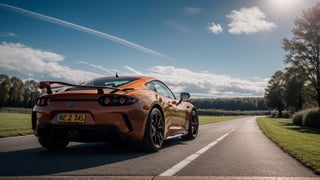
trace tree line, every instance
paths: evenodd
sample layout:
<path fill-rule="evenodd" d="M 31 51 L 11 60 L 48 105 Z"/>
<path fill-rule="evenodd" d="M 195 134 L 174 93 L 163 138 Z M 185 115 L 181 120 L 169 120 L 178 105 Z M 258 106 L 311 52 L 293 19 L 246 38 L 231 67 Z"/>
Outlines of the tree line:
<path fill-rule="evenodd" d="M 320 106 L 320 30 L 320 3 L 318 3 L 313 7 L 304 11 L 302 17 L 297 18 L 294 23 L 293 34 L 292 39 L 284 38 L 282 41 L 283 48 L 286 53 L 283 62 L 288 66 L 283 70 L 276 71 L 269 81 L 264 96 L 267 107 L 271 109 L 277 109 L 280 117 L 283 110 L 288 110 L 294 113 L 303 109 Z"/>
<path fill-rule="evenodd" d="M 252 111 L 263 110 L 267 110 L 267 107 L 265 106 L 264 99 L 263 97 L 249 97 L 245 98 L 225 98 L 207 99 L 209 98 L 203 99 L 192 99 L 188 101 L 195 105 L 198 109 L 216 109 L 234 111 Z"/>

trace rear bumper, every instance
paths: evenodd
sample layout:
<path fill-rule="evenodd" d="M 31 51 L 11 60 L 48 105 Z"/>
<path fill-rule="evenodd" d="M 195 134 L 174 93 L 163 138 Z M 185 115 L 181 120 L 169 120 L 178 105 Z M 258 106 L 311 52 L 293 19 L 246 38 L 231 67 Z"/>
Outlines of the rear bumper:
<path fill-rule="evenodd" d="M 62 106 L 67 103 L 57 102 L 55 107 L 47 106 L 34 106 L 32 114 L 32 127 L 36 136 L 48 135 L 53 136 L 60 136 L 69 138 L 72 141 L 94 141 L 119 139 L 127 141 L 141 141 L 144 135 L 145 126 L 147 118 L 148 111 L 141 108 L 139 110 L 139 104 L 136 104 L 124 107 L 114 107 L 110 108 L 102 107 L 98 104 L 89 101 L 85 107 L 70 108 Z M 78 113 L 85 114 L 86 118 L 84 123 L 70 123 L 72 122 L 65 123 L 59 122 L 57 116 L 62 113 Z M 71 130 L 75 130 L 80 132 L 80 137 L 75 138 L 67 134 Z M 76 102 L 80 105 L 80 102 Z"/>
<path fill-rule="evenodd" d="M 116 126 L 110 125 L 60 125 L 45 123 L 41 123 L 43 124 L 38 124 L 38 126 L 36 130 L 35 131 L 35 135 L 39 137 L 43 137 L 43 136 L 47 137 L 56 138 L 66 139 L 70 141 L 86 142 L 99 141 L 124 141 L 126 140 L 121 134 L 119 130 Z"/>

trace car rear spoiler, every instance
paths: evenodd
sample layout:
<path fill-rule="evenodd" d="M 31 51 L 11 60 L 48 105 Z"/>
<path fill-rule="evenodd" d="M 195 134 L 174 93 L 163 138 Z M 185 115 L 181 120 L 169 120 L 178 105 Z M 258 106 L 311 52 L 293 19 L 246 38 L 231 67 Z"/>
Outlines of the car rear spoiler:
<path fill-rule="evenodd" d="M 69 86 L 81 88 L 90 88 L 97 89 L 98 94 L 104 94 L 104 89 L 111 89 L 113 90 L 109 93 L 114 93 L 120 91 L 125 91 L 135 90 L 132 88 L 123 88 L 125 89 L 120 88 L 116 88 L 108 86 L 91 86 L 77 85 L 69 83 L 62 82 L 56 81 L 41 81 L 39 84 L 39 88 L 42 89 L 46 89 L 48 95 L 49 94 L 53 94 L 53 93 L 52 89 L 63 88 L 61 87 Z M 51 87 L 52 84 L 57 84 L 62 86 L 59 86 Z"/>

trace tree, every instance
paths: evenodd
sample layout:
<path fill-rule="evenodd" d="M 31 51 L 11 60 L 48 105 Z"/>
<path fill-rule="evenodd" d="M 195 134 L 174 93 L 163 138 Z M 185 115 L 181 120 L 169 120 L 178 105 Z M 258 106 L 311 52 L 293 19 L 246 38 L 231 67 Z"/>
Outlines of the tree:
<path fill-rule="evenodd" d="M 294 36 L 290 41 L 287 37 L 283 39 L 283 48 L 287 53 L 285 57 L 284 62 L 293 66 L 302 68 L 308 74 L 307 78 L 316 92 L 316 97 L 317 105 L 320 106 L 320 19 L 320 3 L 317 3 L 315 6 L 303 12 L 303 17 L 295 19 L 295 26 L 292 31 Z"/>
<path fill-rule="evenodd" d="M 5 106 L 7 105 L 9 97 L 9 93 L 11 85 L 10 79 L 7 75 L 1 74 L 0 77 L 0 107 Z"/>
<path fill-rule="evenodd" d="M 284 108 L 283 91 L 284 93 L 283 86 L 284 88 L 283 73 L 282 71 L 277 71 L 272 77 L 269 81 L 268 84 L 267 88 L 265 89 L 265 93 L 264 97 L 265 101 L 267 107 L 271 109 L 277 109 L 279 114 L 279 117 L 282 117 L 282 112 Z"/>
<path fill-rule="evenodd" d="M 288 67 L 285 72 L 283 78 L 285 82 L 284 87 L 284 96 L 283 96 L 286 107 L 291 108 L 296 112 L 297 111 L 301 110 L 303 107 L 304 102 L 307 101 L 306 95 L 306 88 L 308 88 L 307 84 L 307 79 L 306 77 L 307 75 L 303 68 L 301 68 L 297 66 L 291 66 L 293 67 Z"/>
<path fill-rule="evenodd" d="M 40 94 L 39 88 L 39 83 L 33 80 L 27 80 L 24 84 L 25 88 L 24 89 L 24 107 L 32 107 L 36 101 Z"/>
<path fill-rule="evenodd" d="M 16 107 L 21 107 L 23 103 L 23 102 L 24 84 L 22 80 L 16 77 L 12 77 L 10 78 L 11 84 L 9 95 L 9 106 Z"/>

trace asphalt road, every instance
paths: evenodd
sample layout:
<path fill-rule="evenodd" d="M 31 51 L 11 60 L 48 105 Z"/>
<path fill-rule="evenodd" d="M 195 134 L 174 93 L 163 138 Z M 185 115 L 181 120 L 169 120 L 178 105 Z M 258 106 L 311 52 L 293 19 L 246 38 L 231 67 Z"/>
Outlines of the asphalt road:
<path fill-rule="evenodd" d="M 0 138 L 0 177 L 17 176 L 37 176 L 41 175 L 50 176 L 71 176 L 75 177 L 80 176 L 93 176 L 97 177 L 102 176 L 143 176 L 147 177 L 170 176 L 208 176 L 249 177 L 317 177 L 312 171 L 302 165 L 293 158 L 280 150 L 275 144 L 265 137 L 258 127 L 254 118 L 245 118 L 241 119 L 200 126 L 200 132 L 196 140 L 190 141 L 184 141 L 178 138 L 172 139 L 165 142 L 163 149 L 156 153 L 143 153 L 135 151 L 132 146 L 124 144 L 100 143 L 72 143 L 64 150 L 57 152 L 52 152 L 40 147 L 34 135 L 21 137 L 5 138 Z"/>

